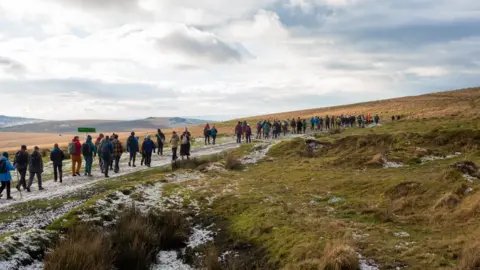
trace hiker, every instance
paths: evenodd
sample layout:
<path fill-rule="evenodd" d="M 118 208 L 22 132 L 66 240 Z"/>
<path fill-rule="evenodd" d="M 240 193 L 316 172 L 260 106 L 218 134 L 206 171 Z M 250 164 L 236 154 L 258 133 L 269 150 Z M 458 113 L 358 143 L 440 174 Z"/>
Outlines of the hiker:
<path fill-rule="evenodd" d="M 311 117 L 310 121 L 311 127 L 311 131 L 313 131 L 315 126 L 315 118 L 313 117 Z"/>
<path fill-rule="evenodd" d="M 204 128 L 204 131 L 205 145 L 207 145 L 207 141 L 209 145 L 210 143 L 211 130 L 210 127 L 208 123 L 207 122 Z"/>
<path fill-rule="evenodd" d="M 305 133 L 306 135 L 307 123 L 306 119 L 303 119 L 302 126 L 304 135 Z"/>
<path fill-rule="evenodd" d="M 278 121 L 275 121 L 274 125 L 275 131 L 275 138 L 279 137 L 281 135 L 282 129 L 281 125 L 280 120 L 276 120 Z"/>
<path fill-rule="evenodd" d="M 180 137 L 181 143 L 180 150 L 180 154 L 183 161 L 185 155 L 186 157 L 187 155 L 187 161 L 190 157 L 190 145 L 191 135 L 187 128 L 185 128 L 185 130 L 181 136 Z M 240 140 L 241 138 L 241 133 L 236 137 L 240 136 Z"/>
<path fill-rule="evenodd" d="M 379 123 L 380 118 L 379 117 L 377 113 L 374 118 L 375 124 L 378 125 Z"/>
<path fill-rule="evenodd" d="M 118 173 L 119 171 L 119 164 L 121 156 L 125 150 L 122 144 L 118 138 L 118 134 L 116 134 L 114 135 L 114 139 L 112 142 L 114 149 L 112 156 L 114 160 L 114 173 Z"/>
<path fill-rule="evenodd" d="M 92 142 L 92 137 L 88 134 L 86 141 L 82 144 L 81 148 L 81 152 L 84 158 L 85 162 L 85 171 L 84 175 L 87 176 L 91 177 L 92 176 L 91 172 L 93 163 L 93 156 L 96 155 L 97 151 L 94 144 Z"/>
<path fill-rule="evenodd" d="M 288 131 L 288 121 L 286 120 L 284 120 L 283 127 L 282 126 L 283 130 L 283 134 L 285 137 Z"/>
<path fill-rule="evenodd" d="M 101 154 L 101 152 L 100 145 L 102 141 L 104 138 L 104 134 L 102 133 L 100 133 L 95 142 L 95 147 L 97 151 L 98 154 L 99 166 L 102 167 L 102 158 L 100 154 Z"/>
<path fill-rule="evenodd" d="M 235 132 L 237 140 L 235 141 L 240 144 L 242 139 L 243 130 L 242 125 L 243 124 L 239 121 L 235 128 Z"/>
<path fill-rule="evenodd" d="M 163 151 L 165 140 L 165 136 L 161 129 L 158 129 L 157 132 L 156 136 L 158 148 L 158 152 L 157 150 L 158 155 L 164 156 L 163 155 Z"/>
<path fill-rule="evenodd" d="M 7 200 L 9 200 L 13 199 L 11 196 L 11 188 L 10 183 L 12 179 L 12 177 L 10 171 L 16 170 L 15 169 L 15 168 L 10 162 L 8 158 L 9 156 L 8 152 L 3 152 L 2 156 L 0 158 L 0 180 L 1 184 L 0 191 L 0 197 L 2 196 L 2 192 L 6 187 L 7 193 Z"/>
<path fill-rule="evenodd" d="M 242 138 L 245 138 L 246 132 L 245 131 L 247 124 L 247 123 L 245 120 L 242 124 Z"/>
<path fill-rule="evenodd" d="M 397 115 L 396 119 L 397 121 L 401 119 L 401 116 L 399 115 Z"/>
<path fill-rule="evenodd" d="M 139 153 L 139 143 L 136 137 L 135 136 L 135 132 L 132 131 L 131 134 L 127 140 L 127 151 L 129 154 L 129 159 L 128 166 L 132 166 L 132 160 L 133 162 L 133 167 L 136 167 L 135 163 L 136 159 L 136 155 L 138 151 Z"/>
<path fill-rule="evenodd" d="M 332 128 L 335 128 L 336 123 L 336 119 L 335 116 L 331 116 L 331 121 L 330 122 L 332 126 Z M 339 127 L 338 124 L 337 127 Z"/>
<path fill-rule="evenodd" d="M 24 191 L 27 188 L 26 183 L 26 174 L 28 166 L 29 156 L 26 145 L 21 145 L 21 150 L 16 153 L 15 156 L 13 166 L 17 168 L 18 173 L 20 174 L 20 178 L 16 186 L 16 190 L 20 191 L 20 187 L 23 187 Z"/>
<path fill-rule="evenodd" d="M 170 139 L 170 143 L 172 148 L 172 161 L 176 161 L 177 157 L 178 159 L 177 154 L 178 144 L 180 140 L 180 139 L 176 131 L 173 131 L 172 135 Z M 215 140 L 214 138 L 214 142 L 215 144 Z"/>
<path fill-rule="evenodd" d="M 298 117 L 296 125 L 297 125 L 297 134 L 301 134 L 302 130 L 302 122 L 300 118 L 301 117 Z"/>
<path fill-rule="evenodd" d="M 251 137 L 252 133 L 251 128 L 249 124 L 248 123 L 245 129 L 246 143 L 251 143 Z"/>
<path fill-rule="evenodd" d="M 256 139 L 261 139 L 262 125 L 261 121 L 259 121 L 258 123 L 257 121 L 256 127 L 256 131 L 257 131 L 256 135 Z"/>
<path fill-rule="evenodd" d="M 326 115 L 325 120 L 325 129 L 328 130 L 330 129 L 330 119 L 328 115 Z"/>
<path fill-rule="evenodd" d="M 297 126 L 296 122 L 294 118 L 293 117 L 290 123 L 292 130 L 292 134 L 296 134 L 295 133 Z"/>
<path fill-rule="evenodd" d="M 395 116 L 393 116 L 391 117 L 392 121 L 395 121 Z"/>
<path fill-rule="evenodd" d="M 72 175 L 73 177 L 78 176 L 80 176 L 80 171 L 82 162 L 81 155 L 81 148 L 82 144 L 80 143 L 79 138 L 78 136 L 75 136 L 72 140 L 68 147 L 68 150 L 71 157 L 72 165 Z"/>
<path fill-rule="evenodd" d="M 63 165 L 63 160 L 65 159 L 65 155 L 63 151 L 60 149 L 58 144 L 54 144 L 54 146 L 50 154 L 50 160 L 51 160 L 53 164 L 54 174 L 54 182 L 57 182 L 58 179 L 60 183 L 62 183 L 63 173 L 63 169 L 62 171 Z"/>
<path fill-rule="evenodd" d="M 142 150 L 145 156 L 145 164 L 147 167 L 151 167 L 151 162 L 152 152 L 155 152 L 155 145 L 153 141 L 151 140 L 150 135 L 147 135 L 142 145 Z"/>
<path fill-rule="evenodd" d="M 215 145 L 216 139 L 218 132 L 218 131 L 215 126 L 214 124 L 213 126 L 210 133 L 211 133 L 212 140 L 212 144 Z"/>
<path fill-rule="evenodd" d="M 38 186 L 39 186 L 39 190 L 43 190 L 42 183 L 43 164 L 43 160 L 41 155 L 39 151 L 39 147 L 35 145 L 34 150 L 30 156 L 29 161 L 29 174 L 30 172 L 29 182 L 27 186 L 27 192 L 31 192 L 30 188 L 32 186 L 35 175 L 37 176 Z"/>
<path fill-rule="evenodd" d="M 102 168 L 102 173 L 104 173 L 105 177 L 108 178 L 110 160 L 112 159 L 112 154 L 114 150 L 112 142 L 110 140 L 109 136 L 106 136 L 100 145 L 100 149 L 102 160 L 103 167 Z"/>
<path fill-rule="evenodd" d="M 270 122 L 270 121 L 269 119 L 266 123 L 265 121 L 264 130 L 264 139 L 269 139 L 270 137 L 270 131 L 272 126 Z"/>

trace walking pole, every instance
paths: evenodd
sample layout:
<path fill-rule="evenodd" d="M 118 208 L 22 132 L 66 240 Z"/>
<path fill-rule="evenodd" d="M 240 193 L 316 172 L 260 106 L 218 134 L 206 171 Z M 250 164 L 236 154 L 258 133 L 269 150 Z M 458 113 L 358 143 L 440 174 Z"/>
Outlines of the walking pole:
<path fill-rule="evenodd" d="M 19 177 L 19 173 L 17 169 L 16 173 L 17 177 L 17 185 L 21 184 L 20 183 Z M 23 196 L 20 188 L 18 188 L 18 190 L 20 194 L 21 199 L 23 200 Z"/>

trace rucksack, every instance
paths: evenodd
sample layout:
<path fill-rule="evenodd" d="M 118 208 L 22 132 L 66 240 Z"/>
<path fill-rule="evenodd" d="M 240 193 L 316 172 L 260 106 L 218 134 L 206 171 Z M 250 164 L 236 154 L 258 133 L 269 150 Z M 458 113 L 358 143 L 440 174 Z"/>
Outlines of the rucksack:
<path fill-rule="evenodd" d="M 0 174 L 4 174 L 8 172 L 7 163 L 8 162 L 4 159 L 0 159 Z"/>
<path fill-rule="evenodd" d="M 31 157 L 32 161 L 32 165 L 35 166 L 39 166 L 41 162 L 41 157 L 39 153 L 36 153 L 34 152 Z"/>
<path fill-rule="evenodd" d="M 85 156 L 90 156 L 91 154 L 91 148 L 89 143 L 83 143 L 82 148 L 82 154 Z"/>
<path fill-rule="evenodd" d="M 15 160 L 17 164 L 24 165 L 28 163 L 28 155 L 26 154 L 27 153 L 17 152 Z"/>
<path fill-rule="evenodd" d="M 76 151 L 76 147 L 75 142 L 72 142 L 68 144 L 68 153 L 71 154 L 77 154 Z"/>

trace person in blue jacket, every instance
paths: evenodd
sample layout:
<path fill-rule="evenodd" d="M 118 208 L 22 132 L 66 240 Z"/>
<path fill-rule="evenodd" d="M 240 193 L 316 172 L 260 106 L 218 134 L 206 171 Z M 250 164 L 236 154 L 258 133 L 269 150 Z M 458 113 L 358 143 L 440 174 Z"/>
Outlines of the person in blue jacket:
<path fill-rule="evenodd" d="M 149 134 L 144 141 L 142 145 L 142 150 L 145 155 L 145 164 L 147 167 L 151 167 L 151 162 L 152 152 L 155 152 L 155 145 L 153 141 L 151 139 Z"/>
<path fill-rule="evenodd" d="M 7 190 L 7 199 L 10 200 L 13 198 L 10 195 L 10 183 L 12 179 L 10 171 L 11 171 L 15 170 L 15 166 L 12 165 L 8 159 L 9 155 L 8 152 L 4 152 L 1 157 L 0 160 L 0 170 L 0 180 L 1 184 L 0 191 L 0 198 L 5 187 Z"/>

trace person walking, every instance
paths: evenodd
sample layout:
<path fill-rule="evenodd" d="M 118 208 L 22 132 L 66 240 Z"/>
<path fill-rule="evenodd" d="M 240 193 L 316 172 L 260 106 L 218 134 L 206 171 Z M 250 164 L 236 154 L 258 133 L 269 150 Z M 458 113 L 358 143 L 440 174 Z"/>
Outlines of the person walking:
<path fill-rule="evenodd" d="M 247 123 L 245 120 L 242 124 L 242 138 L 245 138 L 246 133 L 245 129 L 246 130 Z"/>
<path fill-rule="evenodd" d="M 330 130 L 330 119 L 328 115 L 326 115 L 325 120 L 325 128 L 326 130 Z"/>
<path fill-rule="evenodd" d="M 88 135 L 85 143 L 82 144 L 81 151 L 85 161 L 85 171 L 84 175 L 87 176 L 91 177 L 92 176 L 91 172 L 93 163 L 93 158 L 95 154 L 96 156 L 97 151 L 94 144 L 92 142 L 92 136 Z"/>
<path fill-rule="evenodd" d="M 158 148 L 158 152 L 157 150 L 158 155 L 162 155 L 163 157 L 163 151 L 165 140 L 165 136 L 161 129 L 158 129 L 157 132 L 156 136 Z"/>
<path fill-rule="evenodd" d="M 237 143 L 241 144 L 243 131 L 242 127 L 242 123 L 239 121 L 235 128 L 236 140 Z"/>
<path fill-rule="evenodd" d="M 245 129 L 246 143 L 251 143 L 251 140 L 252 132 L 251 128 L 249 124 L 248 123 Z"/>
<path fill-rule="evenodd" d="M 264 127 L 264 139 L 269 139 L 270 137 L 270 133 L 272 125 L 269 119 L 265 124 Z"/>
<path fill-rule="evenodd" d="M 53 149 L 51 151 L 50 156 L 50 160 L 51 160 L 53 164 L 54 174 L 54 182 L 57 182 L 58 179 L 60 183 L 62 183 L 63 173 L 63 160 L 65 159 L 65 155 L 63 151 L 59 148 L 58 144 L 55 144 Z"/>
<path fill-rule="evenodd" d="M 307 124 L 307 120 L 305 119 L 304 118 L 302 124 L 303 134 L 306 134 Z"/>
<path fill-rule="evenodd" d="M 102 173 L 104 173 L 105 177 L 108 178 L 109 176 L 109 165 L 112 158 L 112 154 L 114 150 L 113 144 L 110 140 L 109 136 L 106 136 L 100 145 L 100 149 L 102 160 L 102 165 L 103 165 L 102 169 Z"/>
<path fill-rule="evenodd" d="M 256 127 L 256 131 L 257 131 L 256 135 L 256 139 L 261 139 L 262 128 L 262 124 L 260 120 L 258 123 L 257 121 Z"/>
<path fill-rule="evenodd" d="M 293 117 L 290 123 L 292 129 L 292 133 L 295 134 L 296 129 L 297 125 L 296 127 L 296 122 L 294 118 Z"/>
<path fill-rule="evenodd" d="M 379 123 L 379 121 L 380 119 L 378 114 L 376 114 L 374 118 L 375 124 L 378 125 Z"/>
<path fill-rule="evenodd" d="M 31 193 L 31 187 L 35 176 L 36 174 L 37 178 L 39 190 L 45 190 L 42 186 L 42 181 L 43 165 L 43 160 L 39 151 L 39 147 L 35 145 L 34 150 L 30 156 L 29 161 L 29 174 L 30 172 L 29 182 L 27 186 L 27 191 Z"/>
<path fill-rule="evenodd" d="M 297 134 L 301 134 L 302 132 L 302 122 L 300 118 L 301 117 L 298 117 L 296 125 L 297 125 Z"/>
<path fill-rule="evenodd" d="M 136 137 L 135 136 L 135 132 L 132 131 L 131 134 L 127 140 L 127 144 L 126 142 L 127 147 L 127 151 L 129 154 L 129 159 L 128 166 L 132 166 L 132 161 L 133 163 L 133 167 L 136 167 L 135 163 L 136 159 L 136 155 L 138 151 L 139 153 L 139 143 Z"/>
<path fill-rule="evenodd" d="M 205 144 L 206 146 L 208 141 L 208 144 L 210 144 L 210 140 L 211 132 L 210 126 L 207 122 L 204 128 L 204 132 Z"/>
<path fill-rule="evenodd" d="M 100 145 L 102 141 L 104 138 L 104 134 L 102 133 L 100 133 L 95 142 L 95 147 L 97 151 L 98 156 L 99 166 L 102 167 L 102 161 Z"/>
<path fill-rule="evenodd" d="M 284 120 L 283 125 L 283 134 L 285 137 L 288 131 L 288 121 L 286 120 Z"/>
<path fill-rule="evenodd" d="M 215 125 L 213 125 L 211 131 L 212 143 L 214 146 L 216 142 L 216 138 L 218 133 L 217 127 L 216 129 Z"/>
<path fill-rule="evenodd" d="M 116 134 L 114 135 L 114 139 L 112 142 L 114 149 L 112 156 L 114 160 L 114 173 L 118 173 L 119 171 L 119 163 L 121 156 L 125 150 L 122 144 L 118 139 L 118 134 Z"/>
<path fill-rule="evenodd" d="M 80 176 L 80 171 L 82 163 L 81 152 L 81 148 L 82 144 L 80 143 L 79 138 L 78 136 L 75 136 L 72 140 L 68 147 L 68 150 L 71 157 L 72 165 L 72 176 Z"/>
<path fill-rule="evenodd" d="M 173 131 L 172 135 L 170 139 L 170 143 L 172 148 L 172 161 L 176 161 L 178 157 L 177 155 L 178 145 L 180 138 L 176 132 L 177 131 Z M 213 140 L 214 144 L 215 144 L 215 139 Z"/>
<path fill-rule="evenodd" d="M 151 164 L 152 152 L 155 152 L 155 145 L 153 141 L 151 140 L 150 135 L 147 135 L 142 145 L 142 149 L 145 156 L 145 164 L 147 167 L 151 167 Z"/>
<path fill-rule="evenodd" d="M 26 175 L 28 167 L 29 158 L 29 152 L 28 154 L 26 145 L 22 145 L 20 151 L 19 151 L 15 154 L 13 166 L 16 167 L 17 170 L 20 175 L 20 178 L 16 186 L 16 188 L 20 193 L 20 187 L 23 187 L 24 191 L 27 187 L 26 182 Z"/>
<path fill-rule="evenodd" d="M 180 153 L 182 159 L 183 161 L 184 157 L 185 155 L 187 157 L 187 161 L 190 157 L 190 150 L 191 144 L 190 146 L 191 135 L 187 128 L 185 128 L 185 130 L 181 136 L 180 137 L 181 142 Z M 240 135 L 241 137 L 241 132 Z"/>
<path fill-rule="evenodd" d="M 7 195 L 7 200 L 9 200 L 13 199 L 11 196 L 11 187 L 10 183 L 12 179 L 10 171 L 16 170 L 15 169 L 15 167 L 11 164 L 9 160 L 9 156 L 8 152 L 3 152 L 2 156 L 0 158 L 0 180 L 1 184 L 0 191 L 0 197 L 2 196 L 2 192 L 6 189 Z"/>

